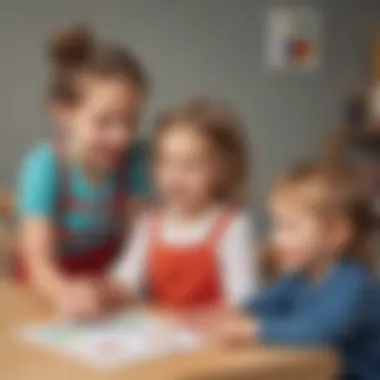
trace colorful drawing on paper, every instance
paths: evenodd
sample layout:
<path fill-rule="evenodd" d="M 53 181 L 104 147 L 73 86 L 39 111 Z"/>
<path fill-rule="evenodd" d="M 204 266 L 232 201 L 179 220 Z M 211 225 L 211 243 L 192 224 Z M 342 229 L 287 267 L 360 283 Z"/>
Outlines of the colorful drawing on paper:
<path fill-rule="evenodd" d="M 311 6 L 275 6 L 269 9 L 266 22 L 266 50 L 265 54 L 266 64 L 271 69 L 281 71 L 285 70 L 304 71 L 313 71 L 320 65 L 321 57 L 321 20 L 319 12 Z"/>
<path fill-rule="evenodd" d="M 109 368 L 138 361 L 190 350 L 200 347 L 201 342 L 197 334 L 181 326 L 174 324 L 168 320 L 142 314 L 132 313 L 125 313 L 104 321 L 94 323 L 72 324 L 50 324 L 35 326 L 27 326 L 21 329 L 21 337 L 32 343 L 42 345 L 61 353 L 81 360 L 93 366 Z"/>

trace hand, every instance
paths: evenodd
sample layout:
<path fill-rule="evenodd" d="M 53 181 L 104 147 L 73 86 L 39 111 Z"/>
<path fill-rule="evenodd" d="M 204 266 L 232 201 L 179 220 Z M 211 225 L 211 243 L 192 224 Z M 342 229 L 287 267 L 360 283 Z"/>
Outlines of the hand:
<path fill-rule="evenodd" d="M 87 278 L 79 278 L 65 281 L 62 285 L 57 295 L 56 304 L 57 309 L 60 318 L 67 320 L 77 320 L 89 318 L 94 318 L 99 316 L 101 312 L 101 304 L 100 295 L 96 286 L 95 282 Z"/>
<path fill-rule="evenodd" d="M 251 318 L 242 314 L 238 315 L 230 316 L 218 322 L 210 331 L 208 335 L 210 340 L 215 343 L 219 345 L 236 346 L 248 345 L 255 341 L 257 336 L 258 324 Z"/>
<path fill-rule="evenodd" d="M 191 313 L 187 313 L 182 319 L 181 322 L 194 329 L 199 331 L 204 334 L 206 334 L 216 326 L 220 324 L 224 321 L 240 315 L 240 311 L 236 310 L 229 309 L 215 308 L 210 309 L 202 309 Z"/>

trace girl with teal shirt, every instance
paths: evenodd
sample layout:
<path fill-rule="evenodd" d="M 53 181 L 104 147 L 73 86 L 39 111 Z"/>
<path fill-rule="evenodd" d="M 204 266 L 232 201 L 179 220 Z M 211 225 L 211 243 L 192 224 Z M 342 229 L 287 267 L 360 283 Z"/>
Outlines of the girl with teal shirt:
<path fill-rule="evenodd" d="M 98 304 L 97 284 L 114 259 L 126 229 L 125 218 L 131 200 L 145 192 L 147 188 L 145 178 L 145 158 L 143 145 L 133 144 L 146 89 L 146 81 L 143 67 L 126 49 L 98 41 L 85 28 L 74 28 L 59 34 L 52 43 L 49 50 L 53 65 L 49 97 L 53 116 L 60 128 L 60 137 L 54 141 L 38 145 L 26 158 L 22 166 L 19 179 L 18 204 L 21 220 L 21 245 L 14 259 L 14 275 L 16 280 L 33 286 L 51 301 L 56 310 L 70 317 L 78 317 L 96 312 Z"/>

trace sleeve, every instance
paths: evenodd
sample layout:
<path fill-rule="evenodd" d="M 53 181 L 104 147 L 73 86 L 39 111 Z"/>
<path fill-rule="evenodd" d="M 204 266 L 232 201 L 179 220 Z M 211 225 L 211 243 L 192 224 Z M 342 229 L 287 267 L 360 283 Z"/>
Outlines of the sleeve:
<path fill-rule="evenodd" d="M 366 299 L 367 289 L 366 283 L 361 276 L 354 277 L 349 276 L 334 284 L 327 289 L 325 294 L 320 298 L 320 302 L 316 302 L 307 309 L 294 315 L 290 315 L 282 317 L 265 317 L 259 320 L 259 335 L 262 341 L 267 343 L 293 345 L 316 346 L 322 346 L 335 347 L 344 339 L 354 332 L 359 325 L 364 314 L 363 309 L 364 303 Z"/>
<path fill-rule="evenodd" d="M 132 231 L 131 238 L 123 250 L 120 258 L 116 263 L 111 273 L 113 279 L 133 292 L 140 295 L 144 289 L 145 282 L 144 280 L 147 256 L 148 238 L 148 220 L 147 216 L 142 216 L 136 223 Z"/>
<path fill-rule="evenodd" d="M 241 212 L 232 223 L 221 242 L 220 249 L 221 270 L 223 285 L 227 303 L 232 306 L 237 306 L 250 294 L 254 293 L 258 290 L 259 276 L 258 264 L 259 262 L 257 246 L 254 236 L 254 229 L 249 217 L 245 214 Z"/>
<path fill-rule="evenodd" d="M 149 181 L 148 170 L 148 150 L 144 143 L 140 143 L 133 146 L 130 151 L 128 157 L 128 190 L 132 196 L 145 196 L 149 194 L 151 189 Z"/>
<path fill-rule="evenodd" d="M 247 312 L 256 316 L 256 317 L 260 317 L 272 315 L 277 315 L 286 309 L 294 293 L 294 289 L 296 285 L 297 279 L 297 275 L 288 275 L 280 279 L 266 289 L 260 291 L 259 293 L 251 295 L 246 299 L 244 300 L 243 307 Z"/>
<path fill-rule="evenodd" d="M 19 176 L 18 192 L 17 197 L 18 208 L 21 216 L 38 216 L 49 217 L 53 215 L 55 211 L 57 195 L 59 190 L 58 179 L 58 172 L 56 162 L 52 151 L 47 146 L 41 146 L 28 155 L 25 161 L 23 162 Z"/>

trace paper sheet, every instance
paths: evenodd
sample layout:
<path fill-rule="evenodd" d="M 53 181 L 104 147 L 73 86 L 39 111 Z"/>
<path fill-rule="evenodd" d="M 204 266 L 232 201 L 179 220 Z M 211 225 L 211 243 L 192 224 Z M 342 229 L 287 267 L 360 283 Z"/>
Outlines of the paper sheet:
<path fill-rule="evenodd" d="M 184 327 L 175 324 L 171 321 L 165 319 L 138 313 L 124 313 L 112 318 L 94 323 L 68 324 L 51 324 L 27 326 L 19 331 L 21 337 L 32 343 L 45 346 L 61 353 L 78 359 L 96 367 L 110 368 L 138 361 L 151 359 L 200 347 L 201 341 L 197 334 Z"/>

